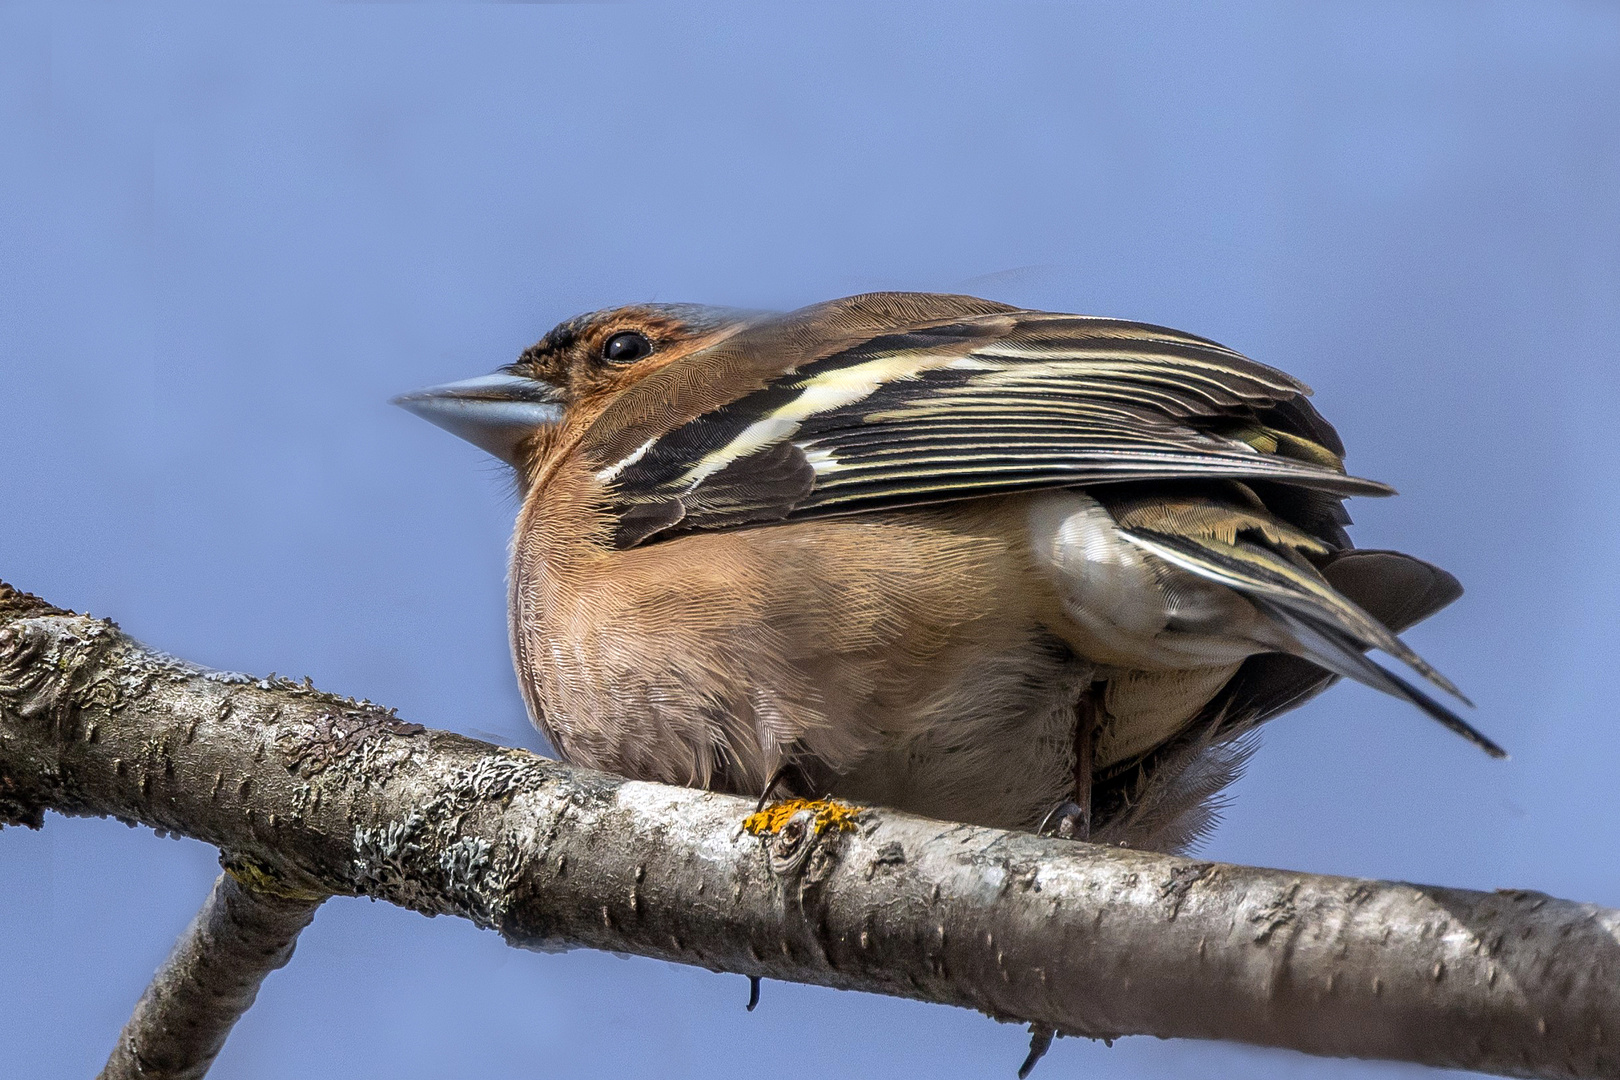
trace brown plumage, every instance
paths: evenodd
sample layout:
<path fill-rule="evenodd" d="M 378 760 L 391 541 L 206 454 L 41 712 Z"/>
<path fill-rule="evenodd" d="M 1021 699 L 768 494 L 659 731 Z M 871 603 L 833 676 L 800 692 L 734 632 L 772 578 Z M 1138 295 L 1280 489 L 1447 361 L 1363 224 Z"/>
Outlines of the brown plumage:
<path fill-rule="evenodd" d="M 989 825 L 1032 829 L 1061 801 L 1081 795 L 1096 839 L 1169 849 L 1187 846 L 1207 827 L 1216 795 L 1240 770 L 1254 726 L 1346 675 L 1402 697 L 1497 755 L 1501 751 L 1424 691 L 1363 655 L 1380 648 L 1447 692 L 1455 689 L 1394 636 L 1461 592 L 1448 574 L 1402 554 L 1350 550 L 1341 498 L 1389 489 L 1345 474 L 1339 437 L 1309 404 L 1302 384 L 1207 340 L 1147 324 L 1029 311 L 968 297 L 896 293 L 857 296 L 780 315 L 674 305 L 625 307 L 562 324 L 498 375 L 408 396 L 400 402 L 513 464 L 523 499 L 511 552 L 511 641 L 530 715 L 565 760 L 622 774 L 753 795 L 779 777 L 783 793 L 834 795 Z"/>

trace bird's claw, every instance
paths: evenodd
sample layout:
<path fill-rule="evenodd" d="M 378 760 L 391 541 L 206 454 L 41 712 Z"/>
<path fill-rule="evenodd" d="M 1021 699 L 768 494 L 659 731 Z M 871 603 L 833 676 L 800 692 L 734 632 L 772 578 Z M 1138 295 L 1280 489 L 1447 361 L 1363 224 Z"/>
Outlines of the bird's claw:
<path fill-rule="evenodd" d="M 1036 833 L 1066 839 L 1089 840 L 1091 828 L 1091 815 L 1089 810 L 1070 800 L 1066 800 L 1053 807 L 1042 820 Z"/>

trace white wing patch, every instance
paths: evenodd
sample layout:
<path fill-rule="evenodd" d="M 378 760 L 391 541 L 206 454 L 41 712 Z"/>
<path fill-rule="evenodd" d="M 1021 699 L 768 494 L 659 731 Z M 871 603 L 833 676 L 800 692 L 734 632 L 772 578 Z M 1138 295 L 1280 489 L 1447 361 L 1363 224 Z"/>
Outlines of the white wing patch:
<path fill-rule="evenodd" d="M 784 405 L 746 427 L 727 444 L 705 455 L 677 481 L 689 491 L 732 463 L 792 437 L 808 418 L 861 402 L 889 383 L 916 378 L 927 371 L 957 368 L 989 368 L 993 366 L 969 357 L 915 352 L 881 355 L 852 365 L 821 372 L 797 385 L 801 392 Z M 838 467 L 829 454 L 818 472 Z"/>
<path fill-rule="evenodd" d="M 845 467 L 844 463 L 840 462 L 831 449 L 820 447 L 804 448 L 806 459 L 818 476 L 838 470 Z"/>
<path fill-rule="evenodd" d="M 605 482 L 613 480 L 625 470 L 638 462 L 648 453 L 658 440 L 657 436 L 647 440 L 629 455 L 615 464 L 598 471 L 595 475 L 598 480 Z"/>

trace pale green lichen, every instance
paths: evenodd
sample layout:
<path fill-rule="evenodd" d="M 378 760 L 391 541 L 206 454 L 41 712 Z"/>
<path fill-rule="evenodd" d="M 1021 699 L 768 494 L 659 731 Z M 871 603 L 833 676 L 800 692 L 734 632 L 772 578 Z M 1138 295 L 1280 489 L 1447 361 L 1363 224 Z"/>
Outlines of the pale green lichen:
<path fill-rule="evenodd" d="M 522 843 L 498 835 L 493 841 L 461 833 L 466 818 L 482 808 L 504 808 L 516 792 L 545 780 L 545 763 L 525 753 L 505 751 L 483 756 L 455 772 L 429 801 L 405 817 L 374 828 L 357 828 L 352 836 L 357 857 L 353 867 L 356 889 L 372 895 L 382 894 L 428 914 L 455 913 L 466 915 L 483 926 L 495 926 L 507 894 L 520 875 Z"/>

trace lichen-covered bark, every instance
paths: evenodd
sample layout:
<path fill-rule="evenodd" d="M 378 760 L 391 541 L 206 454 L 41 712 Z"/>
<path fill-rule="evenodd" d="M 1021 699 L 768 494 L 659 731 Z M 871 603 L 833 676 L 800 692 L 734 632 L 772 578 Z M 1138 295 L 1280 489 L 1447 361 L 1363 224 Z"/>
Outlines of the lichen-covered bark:
<path fill-rule="evenodd" d="M 1225 865 L 930 821 L 873 808 L 856 816 L 851 829 L 818 828 L 811 809 L 761 838 L 742 828 L 751 806 L 732 797 L 616 779 L 399 721 L 389 711 L 291 683 L 210 673 L 148 651 L 110 626 L 0 591 L 0 819 L 38 825 L 43 810 L 115 816 L 216 843 L 237 870 L 283 894 L 362 893 L 431 914 L 460 914 L 527 948 L 597 947 L 764 977 L 864 990 L 975 1008 L 999 1019 L 1041 1023 L 1071 1034 L 1229 1039 L 1332 1055 L 1387 1058 L 1523 1076 L 1620 1076 L 1620 912 L 1519 892 L 1492 894 Z"/>
<path fill-rule="evenodd" d="M 298 934 L 309 924 L 323 897 L 289 896 L 266 892 L 225 873 L 217 880 L 209 897 L 135 1007 L 98 1080 L 202 1080 L 238 1018 L 251 1006 L 265 976 L 291 959 Z"/>

